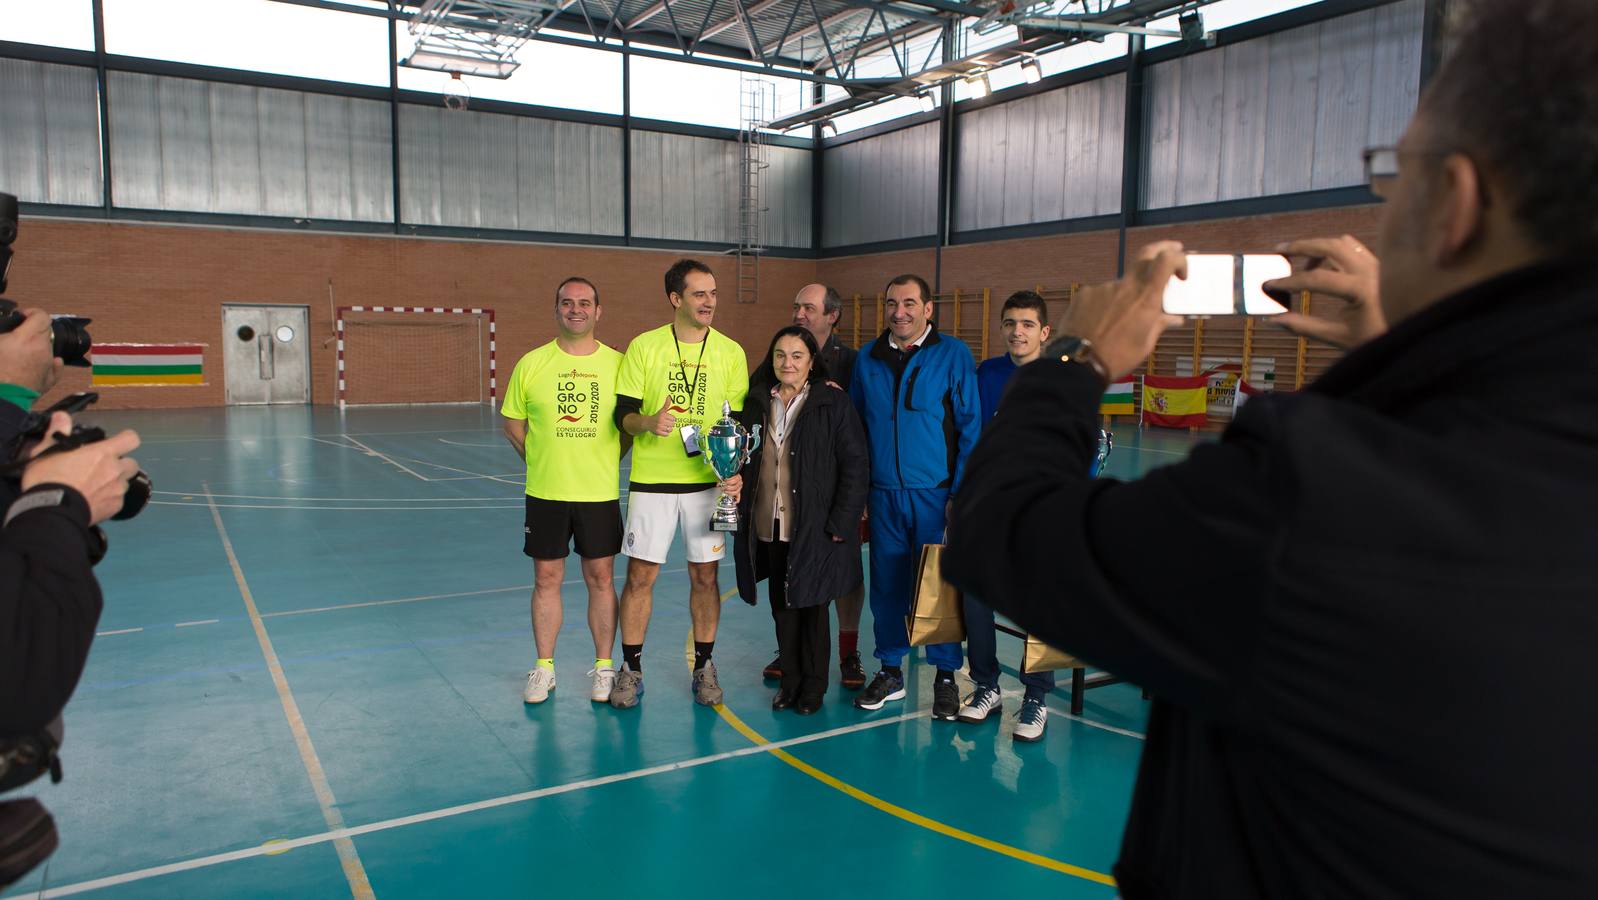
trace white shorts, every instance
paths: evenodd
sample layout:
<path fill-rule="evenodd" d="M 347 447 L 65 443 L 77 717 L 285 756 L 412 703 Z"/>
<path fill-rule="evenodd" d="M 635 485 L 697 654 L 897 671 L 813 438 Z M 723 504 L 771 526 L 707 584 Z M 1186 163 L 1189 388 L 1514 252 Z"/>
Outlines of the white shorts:
<path fill-rule="evenodd" d="M 705 490 L 689 493 L 661 493 L 632 491 L 628 494 L 626 532 L 622 551 L 629 557 L 658 564 L 665 562 L 680 524 L 685 538 L 687 561 L 695 563 L 715 562 L 723 559 L 731 533 L 711 531 L 710 522 L 720 490 L 713 483 Z"/>

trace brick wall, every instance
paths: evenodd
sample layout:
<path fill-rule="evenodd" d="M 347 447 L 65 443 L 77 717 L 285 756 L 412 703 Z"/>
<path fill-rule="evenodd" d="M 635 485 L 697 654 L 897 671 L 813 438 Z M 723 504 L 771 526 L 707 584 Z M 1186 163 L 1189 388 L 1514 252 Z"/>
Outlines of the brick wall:
<path fill-rule="evenodd" d="M 221 309 L 223 303 L 299 304 L 309 308 L 313 401 L 324 405 L 336 399 L 332 307 L 361 305 L 484 306 L 496 308 L 501 383 L 520 354 L 554 337 L 553 289 L 566 275 L 583 274 L 600 286 L 603 311 L 599 337 L 621 347 L 635 335 L 670 319 L 661 281 L 665 269 L 682 254 L 698 257 L 718 273 L 722 297 L 715 325 L 745 345 L 752 357 L 764 352 L 772 331 L 789 320 L 792 295 L 814 277 L 815 261 L 770 258 L 761 262 L 763 303 L 736 304 L 734 261 L 711 253 L 463 241 L 24 218 L 16 248 L 8 297 L 55 312 L 71 312 L 95 318 L 90 330 L 98 342 L 196 342 L 206 344 L 203 387 L 98 387 L 103 408 L 170 408 L 224 404 Z M 89 387 L 88 370 L 70 370 L 52 396 Z"/>
<path fill-rule="evenodd" d="M 314 403 L 333 403 L 335 384 L 332 307 L 357 305 L 486 306 L 496 308 L 501 383 L 520 354 L 554 337 L 553 288 L 567 274 L 584 274 L 600 285 L 604 310 L 599 336 L 616 347 L 669 319 L 660 276 L 681 252 L 665 251 L 58 220 L 30 218 L 23 222 L 9 296 L 29 305 L 92 316 L 95 339 L 107 342 L 196 342 L 206 344 L 204 387 L 101 387 L 105 408 L 167 408 L 223 404 L 221 311 L 223 303 L 297 304 L 309 307 Z M 717 271 L 723 296 L 716 325 L 743 344 L 752 361 L 764 351 L 774 330 L 789 321 L 791 298 L 804 284 L 817 279 L 835 286 L 847 299 L 842 331 L 852 337 L 851 295 L 862 294 L 861 338 L 876 332 L 875 297 L 889 277 L 908 271 L 932 279 L 935 255 L 931 248 L 819 260 L 767 259 L 762 262 L 762 298 L 756 305 L 736 304 L 733 260 L 720 255 L 689 252 Z M 1116 232 L 1103 231 L 945 247 L 942 288 L 978 303 L 985 287 L 990 295 L 988 354 L 1000 353 L 998 311 L 1005 296 L 1016 289 L 1042 286 L 1050 297 L 1064 297 L 1071 284 L 1104 281 L 1115 276 Z M 1134 229 L 1128 240 L 1132 252 L 1153 240 L 1180 239 L 1194 249 L 1261 252 L 1292 238 L 1347 233 L 1371 242 L 1377 222 L 1377 207 L 1355 207 Z M 1155 370 L 1168 373 L 1178 355 L 1191 355 L 1192 331 L 1185 327 L 1162 339 Z M 1283 358 L 1296 354 L 1296 341 L 1263 327 L 1256 329 L 1263 347 Z M 1211 320 L 1209 341 L 1240 341 L 1240 322 Z M 978 308 L 962 305 L 962 335 L 980 348 Z M 1307 360 L 1310 378 L 1335 359 L 1335 353 L 1315 347 Z M 88 372 L 73 369 L 54 394 L 87 388 Z"/>

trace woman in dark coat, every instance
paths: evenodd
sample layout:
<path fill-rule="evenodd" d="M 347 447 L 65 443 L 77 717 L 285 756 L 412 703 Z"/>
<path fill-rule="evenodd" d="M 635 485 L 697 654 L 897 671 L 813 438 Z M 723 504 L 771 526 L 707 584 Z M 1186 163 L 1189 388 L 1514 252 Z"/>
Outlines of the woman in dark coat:
<path fill-rule="evenodd" d="M 748 604 L 758 603 L 757 582 L 766 579 L 777 633 L 782 681 L 772 709 L 795 708 L 801 715 L 817 712 L 827 685 L 830 650 L 830 625 L 827 605 L 862 582 L 859 523 L 868 496 L 869 474 L 863 428 L 846 393 L 830 384 L 814 338 L 804 327 L 792 326 L 778 331 L 766 356 L 754 373 L 742 416 L 745 427 L 762 426 L 762 443 L 744 467 L 735 548 L 739 593 Z"/>

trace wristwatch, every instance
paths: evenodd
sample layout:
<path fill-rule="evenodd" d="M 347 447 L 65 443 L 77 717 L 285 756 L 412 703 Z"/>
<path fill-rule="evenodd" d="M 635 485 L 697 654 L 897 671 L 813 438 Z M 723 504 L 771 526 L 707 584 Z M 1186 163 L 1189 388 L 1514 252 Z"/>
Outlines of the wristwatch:
<path fill-rule="evenodd" d="M 1054 339 L 1042 352 L 1042 357 L 1057 359 L 1065 363 L 1077 363 L 1089 366 L 1107 387 L 1111 381 L 1108 370 L 1094 353 L 1092 341 L 1072 334 Z"/>

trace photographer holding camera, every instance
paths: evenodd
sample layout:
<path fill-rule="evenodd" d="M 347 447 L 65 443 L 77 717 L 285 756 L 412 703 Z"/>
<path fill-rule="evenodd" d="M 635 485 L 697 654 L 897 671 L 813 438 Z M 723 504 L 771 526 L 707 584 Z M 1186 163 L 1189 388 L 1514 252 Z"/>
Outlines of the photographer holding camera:
<path fill-rule="evenodd" d="M 86 365 L 90 342 L 83 318 L 52 317 L 40 310 L 19 310 L 13 301 L 0 299 L 0 794 L 22 786 L 49 772 L 54 781 L 61 777 L 56 755 L 63 733 L 59 717 L 82 675 L 104 601 L 92 568 L 104 555 L 107 543 L 97 524 L 109 518 L 131 519 L 149 497 L 150 481 L 127 456 L 140 444 L 137 435 L 128 430 L 107 438 L 101 430 L 74 424 L 69 414 L 94 402 L 95 394 L 74 395 L 41 414 L 30 411 L 31 404 L 54 385 L 63 365 Z M 35 799 L 0 800 L 0 889 L 10 884 L 47 858 L 58 842 L 51 817 Z M 0 294 L 4 294 L 17 226 L 17 198 L 0 193 Z"/>
<path fill-rule="evenodd" d="M 1104 385 L 1137 369 L 1174 318 L 1162 312 L 1162 293 L 1187 264 L 1179 246 L 1154 245 L 1121 282 L 1080 292 L 1040 360 L 1020 369 L 970 460 L 953 514 L 943 574 L 1047 642 L 1148 689 L 1155 699 L 1115 876 L 1122 898 L 1598 898 L 1598 725 L 1586 711 L 1598 684 L 1587 657 L 1598 638 L 1598 353 L 1598 53 L 1598 5 L 1588 0 L 1487 0 L 1462 6 L 1473 13 L 1398 145 L 1366 151 L 1370 186 L 1385 200 L 1375 253 L 1350 237 L 1284 246 L 1300 269 L 1273 286 L 1341 300 L 1337 319 L 1284 318 L 1281 325 L 1350 348 L 1346 356 L 1303 392 L 1255 397 L 1218 440 L 1133 482 L 1087 479 Z"/>

